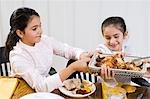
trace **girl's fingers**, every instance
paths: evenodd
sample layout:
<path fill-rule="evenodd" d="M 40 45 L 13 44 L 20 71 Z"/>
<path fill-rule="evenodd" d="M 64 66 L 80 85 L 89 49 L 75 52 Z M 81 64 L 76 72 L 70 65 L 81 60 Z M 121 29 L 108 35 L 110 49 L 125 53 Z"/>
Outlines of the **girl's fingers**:
<path fill-rule="evenodd" d="M 105 71 L 104 72 L 104 67 L 102 67 L 101 70 L 101 74 L 100 74 L 103 79 L 104 79 Z"/>
<path fill-rule="evenodd" d="M 94 52 L 92 51 L 88 51 L 90 52 L 87 52 L 89 57 L 93 56 Z"/>
<path fill-rule="evenodd" d="M 150 64 L 150 59 L 145 59 L 141 62 Z"/>
<path fill-rule="evenodd" d="M 104 69 L 105 74 L 104 72 L 105 75 L 105 79 L 108 79 L 108 71 L 107 67 L 105 68 Z"/>
<path fill-rule="evenodd" d="M 95 53 L 102 54 L 102 51 L 100 50 L 96 50 Z"/>
<path fill-rule="evenodd" d="M 115 74 L 110 68 L 111 67 L 108 67 L 104 65 L 101 67 L 101 73 L 100 74 L 103 79 L 110 79 L 114 78 Z"/>
<path fill-rule="evenodd" d="M 108 79 L 111 79 L 112 77 L 110 68 L 108 66 L 107 70 L 108 74 L 107 72 L 108 76 Z"/>
<path fill-rule="evenodd" d="M 114 70 L 113 72 L 111 69 L 111 77 L 114 78 L 115 76 Z"/>

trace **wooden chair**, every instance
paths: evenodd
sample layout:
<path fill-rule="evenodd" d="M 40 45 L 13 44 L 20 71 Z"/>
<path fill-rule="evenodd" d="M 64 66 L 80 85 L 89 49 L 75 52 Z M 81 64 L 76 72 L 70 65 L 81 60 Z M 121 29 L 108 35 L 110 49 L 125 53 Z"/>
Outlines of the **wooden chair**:
<path fill-rule="evenodd" d="M 70 77 L 69 75 L 68 79 L 75 78 L 79 78 L 87 80 L 89 80 L 89 81 L 94 83 L 97 82 L 98 78 L 93 74 L 86 73 L 80 72 L 77 72 L 73 73 Z M 77 60 L 70 59 L 68 62 L 66 67 L 72 63 L 76 61 Z"/>
<path fill-rule="evenodd" d="M 0 76 L 9 76 L 11 68 L 10 66 L 9 59 L 7 55 L 5 53 L 6 49 L 5 51 L 5 47 L 0 47 Z"/>

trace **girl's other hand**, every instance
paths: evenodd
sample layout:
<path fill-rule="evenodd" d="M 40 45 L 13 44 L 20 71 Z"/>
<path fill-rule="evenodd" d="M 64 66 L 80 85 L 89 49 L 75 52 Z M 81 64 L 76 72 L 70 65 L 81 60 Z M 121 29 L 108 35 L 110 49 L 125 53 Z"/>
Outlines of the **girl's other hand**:
<path fill-rule="evenodd" d="M 146 59 L 142 60 L 143 63 L 147 63 L 148 64 L 147 69 L 148 74 L 150 75 L 150 59 Z"/>
<path fill-rule="evenodd" d="M 104 79 L 113 79 L 114 77 L 114 72 L 109 69 L 111 68 L 105 65 L 104 65 L 102 66 L 101 67 L 100 76 Z"/>
<path fill-rule="evenodd" d="M 144 63 L 146 63 L 150 64 L 150 59 L 146 59 L 142 60 Z"/>
<path fill-rule="evenodd" d="M 102 51 L 100 50 L 96 50 L 94 53 L 102 54 Z"/>

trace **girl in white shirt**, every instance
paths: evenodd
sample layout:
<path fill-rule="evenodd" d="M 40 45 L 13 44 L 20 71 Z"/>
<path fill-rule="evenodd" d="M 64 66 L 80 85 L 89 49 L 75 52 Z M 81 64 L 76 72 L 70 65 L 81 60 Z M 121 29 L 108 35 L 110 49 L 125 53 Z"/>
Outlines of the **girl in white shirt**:
<path fill-rule="evenodd" d="M 89 62 L 90 58 L 91 55 L 78 48 L 74 48 L 66 44 L 60 42 L 51 37 L 42 34 L 41 23 L 39 14 L 34 10 L 33 9 L 22 7 L 24 8 L 19 8 L 12 13 L 10 20 L 10 32 L 8 35 L 6 43 L 7 53 L 8 51 L 11 67 L 11 71 L 13 75 L 20 75 L 35 91 L 40 92 L 50 92 L 62 85 L 62 82 L 66 79 L 73 73 L 76 71 L 88 72 L 87 62 Z M 64 57 L 68 59 L 81 59 L 71 64 L 66 68 L 61 71 L 60 72 L 50 76 L 49 73 L 53 59 L 52 58 L 54 54 L 57 55 Z"/>
<path fill-rule="evenodd" d="M 109 17 L 103 21 L 102 25 L 101 26 L 101 30 L 104 40 L 104 44 L 99 44 L 97 48 L 95 49 L 102 53 L 110 54 L 121 53 L 128 55 L 133 55 L 133 48 L 132 51 L 130 47 L 125 44 L 125 41 L 128 35 L 127 28 L 126 30 L 126 25 L 124 19 L 122 17 L 114 16 L 113 17 Z M 119 77 L 115 76 L 116 80 L 119 81 L 123 82 L 124 83 L 132 83 L 130 77 Z M 138 80 L 140 81 L 139 79 L 142 79 L 141 81 L 143 81 L 143 79 L 142 78 L 138 78 L 138 79 L 132 79 L 134 82 Z M 134 49 L 134 53 L 135 55 L 135 51 Z M 145 86 L 147 86 L 146 84 Z"/>
<path fill-rule="evenodd" d="M 102 53 L 110 54 L 119 53 L 117 52 L 122 53 L 129 54 L 131 53 L 128 46 L 126 46 L 124 42 L 127 37 L 128 33 L 127 31 L 125 22 L 123 18 L 121 17 L 116 16 L 112 17 L 109 17 L 103 21 L 103 22 L 101 26 L 101 30 L 104 40 L 104 44 L 99 44 L 97 48 L 95 49 L 101 52 Z M 117 81 L 122 81 L 120 82 L 128 83 L 130 82 L 130 78 L 125 78 L 115 77 Z"/>

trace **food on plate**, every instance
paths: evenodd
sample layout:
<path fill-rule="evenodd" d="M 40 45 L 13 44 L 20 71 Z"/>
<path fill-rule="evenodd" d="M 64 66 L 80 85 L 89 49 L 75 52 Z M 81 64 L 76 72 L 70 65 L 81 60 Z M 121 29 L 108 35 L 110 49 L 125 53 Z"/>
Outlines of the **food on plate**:
<path fill-rule="evenodd" d="M 96 56 L 96 61 L 95 66 L 100 67 L 103 65 L 108 66 L 111 68 L 117 69 L 121 69 L 132 70 L 139 71 L 143 68 L 141 66 L 137 66 L 135 63 L 131 62 L 126 62 L 125 63 L 124 58 L 122 54 L 117 54 L 119 53 L 116 54 L 107 56 L 101 55 L 103 54 L 98 54 L 97 58 Z"/>
<path fill-rule="evenodd" d="M 77 91 L 76 89 L 76 94 L 82 94 L 82 95 L 90 93 L 92 91 L 87 92 L 89 91 L 82 89 L 78 89 Z"/>
<path fill-rule="evenodd" d="M 65 83 L 64 81 L 64 86 L 68 91 L 72 91 L 73 94 L 82 94 L 82 95 L 90 93 L 93 89 L 92 88 L 92 84 L 85 80 L 83 80 L 82 79 L 82 84 L 81 81 L 80 79 L 71 79 L 67 80 Z M 81 88 L 81 84 L 83 85 Z"/>
<path fill-rule="evenodd" d="M 124 85 L 121 87 L 125 89 L 127 93 L 132 93 L 136 91 L 136 87 L 134 86 L 128 85 Z"/>
<path fill-rule="evenodd" d="M 72 91 L 70 90 L 80 89 L 81 87 L 81 80 L 79 79 L 71 79 L 66 82 L 64 82 L 64 85 L 67 90 Z"/>

